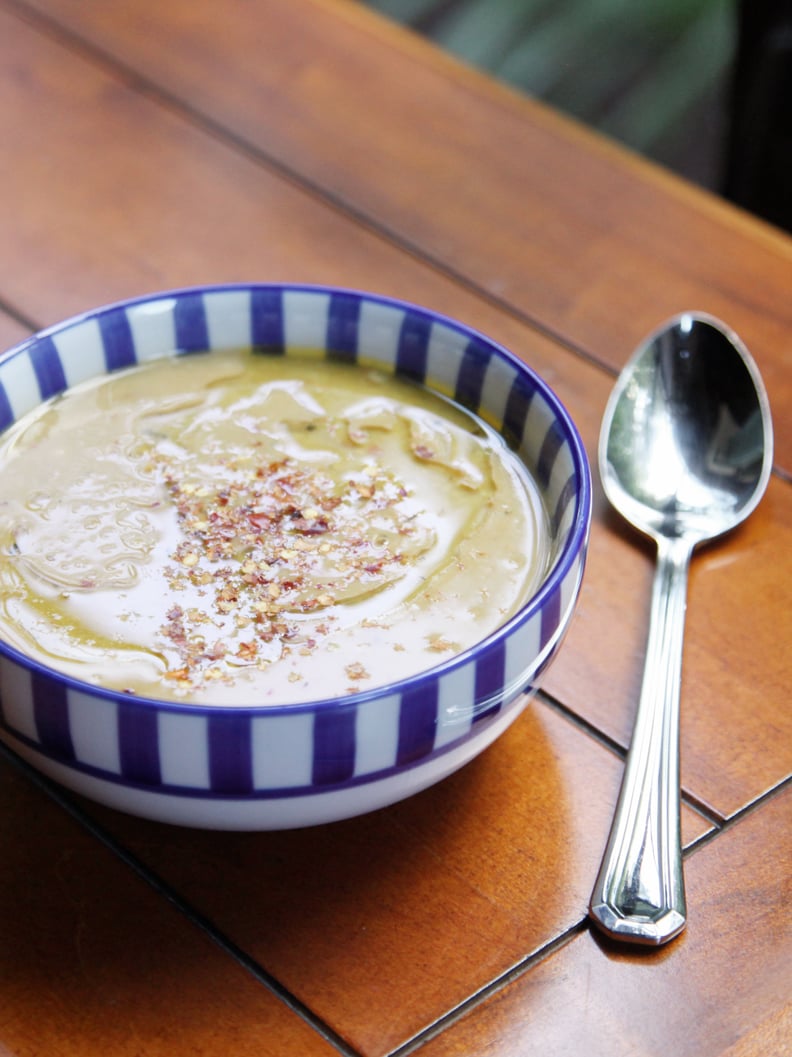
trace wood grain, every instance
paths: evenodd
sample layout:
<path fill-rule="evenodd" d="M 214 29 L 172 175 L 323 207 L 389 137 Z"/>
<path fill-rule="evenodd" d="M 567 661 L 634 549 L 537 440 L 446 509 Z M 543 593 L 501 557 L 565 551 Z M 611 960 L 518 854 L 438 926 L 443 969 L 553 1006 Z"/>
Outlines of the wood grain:
<path fill-rule="evenodd" d="M 428 1057 L 457 1053 L 685 1054 L 751 1057 L 780 1052 L 789 1037 L 789 789 L 781 789 L 790 768 L 788 616 L 792 599 L 792 484 L 780 474 L 745 527 L 693 559 L 684 670 L 682 739 L 690 926 L 665 952 L 624 952 L 592 937 L 584 912 L 612 812 L 623 763 L 605 742 L 628 743 L 643 660 L 653 554 L 606 507 L 596 478 L 590 557 L 578 614 L 538 701 L 478 760 L 439 786 L 375 815 L 313 830 L 268 834 L 207 833 L 156 825 L 78 801 L 79 810 L 172 886 L 177 900 L 203 914 L 210 934 L 225 935 L 304 1006 L 328 1040 L 285 1005 L 62 809 L 0 762 L 4 810 L 0 820 L 0 970 L 3 974 L 0 1048 L 28 1057 L 53 1053 L 351 1053 L 377 1057 L 413 1040 Z M 0 343 L 8 346 L 36 327 L 109 300 L 188 283 L 292 279 L 357 286 L 417 301 L 461 319 L 511 348 L 544 376 L 572 412 L 591 457 L 615 369 L 644 330 L 683 305 L 708 308 L 738 326 L 760 360 L 776 410 L 780 467 L 790 468 L 791 241 L 469 70 L 348 1 L 230 0 L 221 13 L 206 0 L 81 5 L 72 0 L 0 0 L 0 224 Z"/>
<path fill-rule="evenodd" d="M 0 8 L 0 60 L 7 71 L 19 70 L 0 97 L 0 129 L 3 141 L 15 145 L 15 165 L 6 172 L 5 195 L 15 208 L 4 216 L 4 253 L 0 259 L 0 294 L 21 313 L 43 325 L 108 300 L 193 282 L 295 279 L 365 287 L 416 300 L 468 322 L 513 349 L 541 373 L 569 407 L 594 461 L 599 423 L 611 383 L 610 376 L 485 299 L 348 218 L 320 199 L 138 90 L 122 71 L 110 70 Z M 694 563 L 690 603 L 701 616 L 690 628 L 685 670 L 687 707 L 683 719 L 683 782 L 691 795 L 725 818 L 782 779 L 789 772 L 790 713 L 779 715 L 775 698 L 745 677 L 760 664 L 769 685 L 781 688 L 789 677 L 789 653 L 776 648 L 774 609 L 759 607 L 748 639 L 736 614 L 755 605 L 757 583 L 765 595 L 771 584 L 783 609 L 790 590 L 789 488 L 776 481 L 767 500 L 740 534 Z M 546 688 L 568 707 L 624 745 L 629 737 L 642 667 L 651 556 L 608 511 L 598 490 L 591 553 L 581 605 L 567 643 L 549 675 Z M 731 701 L 731 726 L 724 724 L 724 701 Z M 710 655 L 711 629 L 718 629 L 715 652 Z"/>
<path fill-rule="evenodd" d="M 228 2 L 220 27 L 211 0 L 177 0 L 164 6 L 152 0 L 129 0 L 98 7 L 75 0 L 32 0 L 12 7 L 41 12 L 163 91 L 188 113 L 209 120 L 275 166 L 285 168 L 335 202 L 505 305 L 616 369 L 646 332 L 680 310 L 703 309 L 727 320 L 748 342 L 775 397 L 778 464 L 792 471 L 792 350 L 791 339 L 792 239 L 528 99 L 498 85 L 358 5 L 327 0 Z"/>
<path fill-rule="evenodd" d="M 792 789 L 788 789 L 695 853 L 687 863 L 690 920 L 686 932 L 670 946 L 657 951 L 620 949 L 587 933 L 577 938 L 417 1051 L 423 1057 L 448 1057 L 474 1054 L 496 1057 L 584 1053 L 593 1057 L 611 1057 L 614 1053 L 658 1057 L 705 1057 L 788 1053 L 792 1030 L 792 962 L 789 957 L 792 930 L 789 906 L 792 895 Z M 768 838 L 774 851 L 767 854 Z"/>
<path fill-rule="evenodd" d="M 519 962 L 581 924 L 606 837 L 621 771 L 619 759 L 553 711 L 534 703 L 496 744 L 456 775 L 408 801 L 358 819 L 302 831 L 262 834 L 218 834 L 195 832 L 140 821 L 87 804 L 84 809 L 314 1011 L 367 1057 L 386 1054 Z M 687 844 L 712 828 L 701 817 L 686 810 L 683 835 Z"/>
<path fill-rule="evenodd" d="M 285 1052 L 327 1057 L 338 1051 L 170 904 L 6 762 L 0 754 L 0 887 L 0 1052 L 21 1057 L 95 1057 L 140 1055 L 251 1054 L 281 1057 Z"/>

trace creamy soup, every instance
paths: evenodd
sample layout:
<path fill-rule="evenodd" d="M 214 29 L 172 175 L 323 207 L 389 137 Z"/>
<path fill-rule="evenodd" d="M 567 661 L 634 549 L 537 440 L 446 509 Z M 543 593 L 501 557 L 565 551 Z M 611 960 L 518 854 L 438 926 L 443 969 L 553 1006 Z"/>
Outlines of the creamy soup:
<path fill-rule="evenodd" d="M 0 637 L 49 666 L 86 681 L 135 694 L 198 702 L 251 704 L 293 702 L 359 691 L 422 671 L 474 644 L 509 618 L 535 590 L 547 567 L 546 515 L 533 480 L 497 434 L 477 418 L 428 390 L 377 371 L 310 358 L 253 355 L 242 351 L 169 358 L 110 375 L 72 389 L 16 423 L 0 441 Z"/>

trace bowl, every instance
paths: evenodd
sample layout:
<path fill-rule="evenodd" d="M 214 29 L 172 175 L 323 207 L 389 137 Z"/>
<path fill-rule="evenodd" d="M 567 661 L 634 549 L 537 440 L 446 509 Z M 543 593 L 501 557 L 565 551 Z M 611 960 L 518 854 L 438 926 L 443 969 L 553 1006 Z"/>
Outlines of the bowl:
<path fill-rule="evenodd" d="M 547 513 L 551 556 L 541 585 L 508 621 L 473 646 L 420 673 L 389 684 L 334 698 L 260 705 L 211 705 L 138 697 L 93 685 L 48 668 L 16 648 L 0 642 L 0 737 L 35 768 L 70 789 L 115 809 L 165 822 L 205 828 L 259 830 L 301 827 L 347 818 L 389 805 L 436 783 L 482 752 L 517 719 L 559 648 L 575 608 L 583 575 L 591 516 L 590 472 L 584 449 L 571 417 L 545 382 L 515 355 L 468 327 L 425 308 L 361 291 L 302 285 L 233 284 L 164 292 L 102 307 L 46 329 L 7 352 L 0 360 L 0 431 L 67 388 L 117 369 L 168 355 L 251 347 L 289 355 L 309 348 L 331 358 L 365 363 L 419 382 L 472 411 L 505 437 L 536 481 Z"/>

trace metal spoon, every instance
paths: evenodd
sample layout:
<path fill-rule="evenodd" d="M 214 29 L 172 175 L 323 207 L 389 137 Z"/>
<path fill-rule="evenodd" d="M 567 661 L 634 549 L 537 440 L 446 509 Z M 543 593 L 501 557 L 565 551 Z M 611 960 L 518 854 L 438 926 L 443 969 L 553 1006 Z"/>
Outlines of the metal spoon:
<path fill-rule="evenodd" d="M 611 503 L 626 519 L 657 542 L 658 559 L 653 587 L 645 668 L 635 725 L 614 821 L 590 905 L 591 916 L 606 933 L 621 940 L 659 945 L 676 936 L 685 926 L 686 912 L 680 831 L 679 743 L 679 700 L 688 565 L 693 548 L 732 529 L 758 505 L 771 473 L 773 440 L 769 402 L 757 368 L 741 340 L 711 316 L 687 312 L 672 319 L 646 339 L 626 365 L 608 402 L 600 434 L 599 463 L 604 490 Z"/>

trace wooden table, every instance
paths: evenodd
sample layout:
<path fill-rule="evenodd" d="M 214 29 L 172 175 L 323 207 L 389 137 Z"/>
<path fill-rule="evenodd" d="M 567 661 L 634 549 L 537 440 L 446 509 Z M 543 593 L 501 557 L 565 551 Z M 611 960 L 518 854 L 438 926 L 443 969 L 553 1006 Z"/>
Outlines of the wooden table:
<path fill-rule="evenodd" d="M 648 1055 L 756 1057 L 792 1053 L 792 791 L 788 776 L 792 762 L 792 240 L 451 60 L 349 0 L 113 0 L 0 0 L 0 343 L 5 347 L 61 317 L 118 298 L 204 281 L 291 280 L 361 287 L 420 302 L 463 320 L 512 348 L 542 373 L 569 407 L 593 457 L 602 410 L 617 370 L 641 336 L 671 314 L 694 307 L 719 315 L 743 335 L 765 376 L 775 413 L 776 467 L 766 498 L 745 526 L 695 559 L 691 576 L 683 683 L 682 764 L 689 926 L 679 939 L 659 951 L 618 947 L 592 931 L 585 912 L 616 797 L 642 669 L 653 555 L 607 508 L 597 484 L 589 565 L 574 625 L 538 699 L 491 749 L 444 784 L 368 817 L 303 831 L 239 834 L 185 830 L 126 817 L 40 784 L 5 753 L 0 763 L 0 1053 L 12 1055 L 385 1055 Z"/>

